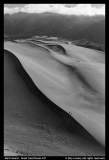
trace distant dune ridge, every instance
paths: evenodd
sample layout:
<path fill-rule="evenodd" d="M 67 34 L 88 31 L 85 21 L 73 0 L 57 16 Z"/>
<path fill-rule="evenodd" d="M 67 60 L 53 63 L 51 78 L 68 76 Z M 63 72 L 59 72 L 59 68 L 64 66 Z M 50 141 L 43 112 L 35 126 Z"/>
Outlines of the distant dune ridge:
<path fill-rule="evenodd" d="M 46 41 L 38 42 L 32 39 L 30 39 L 23 42 L 4 42 L 5 56 L 5 79 L 5 120 L 5 144 L 15 148 L 14 153 L 26 155 L 92 155 L 104 155 L 104 151 L 103 147 L 105 144 L 105 79 L 105 54 L 102 52 L 80 47 L 74 45 L 56 41 Z M 59 134 L 62 141 L 57 138 Z M 30 142 L 26 137 L 30 136 Z M 23 145 L 21 142 L 24 136 Z M 20 147 L 23 149 L 21 153 Z M 70 145 L 65 146 L 66 143 Z M 60 149 L 57 148 L 61 145 Z M 27 147 L 29 144 L 30 148 Z"/>

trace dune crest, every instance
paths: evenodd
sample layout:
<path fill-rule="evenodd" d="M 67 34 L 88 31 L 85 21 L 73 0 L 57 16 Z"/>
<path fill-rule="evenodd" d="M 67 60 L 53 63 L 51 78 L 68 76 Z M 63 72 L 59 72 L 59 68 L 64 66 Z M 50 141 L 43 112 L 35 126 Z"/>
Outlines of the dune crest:
<path fill-rule="evenodd" d="M 9 51 L 18 58 L 18 59 L 27 73 L 31 78 L 34 83 L 42 93 L 46 96 L 61 109 L 69 114 L 91 134 L 100 144 L 105 145 L 105 114 L 104 103 L 105 93 L 104 62 L 103 55 L 101 52 L 100 54 L 95 51 L 92 51 L 92 56 L 90 55 L 88 59 L 89 54 L 91 54 L 90 50 L 84 49 L 81 52 L 82 56 L 78 52 L 81 47 L 70 46 L 69 44 L 62 44 L 62 49 L 58 48 L 58 45 L 54 44 L 53 42 L 49 44 L 43 43 L 45 42 L 39 44 L 27 41 L 23 43 L 19 42 L 19 43 L 6 42 L 3 48 Z M 54 109 L 56 112 L 55 106 Z M 65 55 L 64 53 L 65 50 Z M 48 106 L 51 107 L 53 106 Z M 88 51 L 88 55 L 87 54 Z"/>

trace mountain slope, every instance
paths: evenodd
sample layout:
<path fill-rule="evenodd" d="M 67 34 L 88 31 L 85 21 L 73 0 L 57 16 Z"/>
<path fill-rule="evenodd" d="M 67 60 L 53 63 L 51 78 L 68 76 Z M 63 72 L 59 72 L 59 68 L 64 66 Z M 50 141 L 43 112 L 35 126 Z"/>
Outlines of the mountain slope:
<path fill-rule="evenodd" d="M 5 35 L 21 36 L 28 36 L 43 35 L 52 36 L 70 39 L 73 40 L 79 39 L 83 39 L 83 38 L 91 41 L 92 42 L 100 43 L 104 44 L 105 42 L 105 17 L 103 16 L 96 16 L 92 17 L 86 16 L 79 16 L 73 15 L 67 16 L 69 15 L 64 15 L 53 13 L 32 13 L 34 14 L 29 13 L 25 13 L 19 12 L 21 13 L 15 13 L 11 15 L 7 14 L 4 15 L 4 33 Z"/>
<path fill-rule="evenodd" d="M 85 29 L 81 30 L 77 33 L 72 34 L 73 38 L 76 39 L 86 39 L 95 43 L 100 43 L 104 44 L 105 42 L 105 22 L 103 19 L 102 21 L 95 23 L 91 25 Z"/>

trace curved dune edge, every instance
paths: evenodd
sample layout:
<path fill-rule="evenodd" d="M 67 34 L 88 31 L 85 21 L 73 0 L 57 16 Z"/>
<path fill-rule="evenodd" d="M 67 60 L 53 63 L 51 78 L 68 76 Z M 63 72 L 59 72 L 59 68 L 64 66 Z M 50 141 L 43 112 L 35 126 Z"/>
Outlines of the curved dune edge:
<path fill-rule="evenodd" d="M 22 78 L 25 82 L 27 86 L 30 91 L 31 92 L 42 102 L 51 110 L 58 116 L 63 120 L 62 124 L 60 124 L 57 128 L 57 129 L 64 123 L 66 124 L 68 129 L 74 133 L 78 134 L 94 142 L 97 142 L 96 139 L 93 138 L 78 122 L 65 111 L 54 103 L 43 94 L 37 87 L 34 83 L 31 78 L 25 70 L 17 57 L 12 53 L 6 50 L 5 50 L 6 52 L 13 61 L 15 65 L 16 69 L 18 73 Z"/>
<path fill-rule="evenodd" d="M 39 93 L 41 91 L 39 90 L 38 90 L 36 86 L 34 88 L 34 82 L 33 84 L 31 79 L 25 71 L 22 66 L 18 59 L 11 53 L 7 51 L 5 51 L 7 55 L 9 55 L 11 59 L 12 58 L 15 65 L 18 73 L 23 76 L 21 76 L 21 77 L 26 80 L 26 82 L 25 80 L 27 86 L 28 86 L 30 91 L 31 91 L 37 98 L 38 96 L 41 101 L 42 99 L 44 104 L 45 102 L 48 108 L 49 106 L 48 107 L 49 103 L 51 107 L 51 104 L 53 107 L 53 103 L 52 102 L 48 102 L 49 100 L 45 97 L 44 99 L 44 95 Z M 79 132 L 83 132 L 80 135 L 92 141 L 94 141 L 94 139 L 86 132 L 88 131 L 84 131 L 83 127 L 81 127 L 71 116 L 71 119 L 69 119 L 69 122 L 67 122 L 68 129 L 71 129 L 72 134 L 74 132 L 75 134 L 79 134 Z M 54 104 L 54 108 L 53 112 L 54 112 L 60 117 L 63 119 L 64 119 L 64 116 L 67 115 L 66 112 L 62 112 L 62 109 L 61 109 Z M 13 156 L 17 154 L 17 155 L 21 155 L 20 153 L 26 153 L 24 152 L 23 151 L 19 153 L 19 151 L 17 151 L 17 153 L 10 150 L 6 151 L 5 149 L 4 155 L 7 156 Z M 91 150 L 92 154 L 90 152 L 90 148 L 89 150 L 87 145 L 87 149 L 89 153 L 89 155 L 99 155 L 103 155 L 102 150 L 99 152 L 95 154 Z M 98 150 L 100 146 L 98 145 L 96 144 L 98 143 L 93 142 L 93 144 L 96 149 L 93 151 L 97 151 Z M 83 155 L 87 154 L 87 151 L 85 151 L 85 154 L 78 153 L 77 155 Z M 88 146 L 93 145 L 89 143 Z M 73 153 L 73 150 L 72 152 L 72 156 L 73 154 L 75 155 L 75 153 Z M 73 127 L 73 130 L 70 128 Z M 13 127 L 15 128 L 18 126 L 14 127 L 16 126 Z M 8 126 L 10 126 L 9 123 Z M 69 114 L 68 116 L 70 117 Z M 20 129 L 19 126 L 18 128 Z M 35 94 L 36 92 L 36 96 Z M 22 128 L 21 129 L 22 131 Z M 55 156 L 55 153 L 54 154 Z"/>
<path fill-rule="evenodd" d="M 99 142 L 103 144 L 104 142 L 103 143 L 104 139 L 102 139 L 104 136 L 105 135 L 102 135 L 102 130 L 103 130 L 105 129 L 101 127 L 103 126 L 99 126 L 99 132 L 100 130 L 99 135 L 100 136 L 97 135 L 96 137 L 95 134 L 96 133 L 94 133 L 96 129 L 96 127 L 92 129 L 94 130 L 92 132 L 89 127 L 89 130 L 87 124 L 88 123 L 86 123 L 88 119 L 86 119 L 88 118 L 83 115 L 78 113 L 74 110 L 73 111 L 73 117 L 85 127 L 86 126 L 87 126 L 86 129 L 88 129 L 89 133 L 90 131 L 93 136 L 95 136 L 95 138 L 99 140 L 97 141 L 101 141 Z M 22 60 L 25 60 L 20 57 L 22 56 L 19 57 L 19 56 L 17 53 L 16 57 L 17 55 L 17 59 L 18 57 L 19 59 L 20 60 L 23 62 L 21 62 L 24 66 L 24 62 Z M 95 122 L 94 121 L 90 121 L 90 123 L 92 126 L 96 126 Z M 60 106 L 62 107 L 60 103 L 55 101 L 57 99 L 53 100 L 52 97 L 48 97 L 50 98 L 54 101 Z M 78 121 L 78 120 L 77 116 L 78 117 L 79 114 L 79 117 L 81 120 Z M 65 107 L 64 106 L 65 111 L 67 111 L 68 112 Z M 27 72 L 27 68 L 24 67 L 26 70 Z M 33 76 L 29 74 L 31 77 Z M 34 82 L 34 78 L 32 78 L 33 80 Z M 102 138 L 100 137 L 102 136 Z M 37 83 L 36 84 L 37 86 Z"/>

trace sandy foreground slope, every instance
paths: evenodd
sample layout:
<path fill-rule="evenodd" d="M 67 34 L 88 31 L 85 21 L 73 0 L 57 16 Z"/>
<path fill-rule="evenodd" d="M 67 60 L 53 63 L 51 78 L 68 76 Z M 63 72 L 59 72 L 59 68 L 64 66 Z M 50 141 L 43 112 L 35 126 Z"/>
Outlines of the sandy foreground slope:
<path fill-rule="evenodd" d="M 105 90 L 104 70 L 105 70 L 104 62 L 105 60 L 104 53 L 75 46 L 71 45 L 63 44 L 62 45 L 66 51 L 67 55 L 62 55 L 54 49 L 55 47 L 51 48 L 48 46 L 43 44 L 37 45 L 30 43 L 18 43 L 6 42 L 4 45 L 4 49 L 6 49 L 4 58 L 5 60 L 4 66 L 5 78 L 5 87 L 4 85 L 5 97 L 4 101 L 5 105 L 4 115 L 5 113 L 4 122 L 5 130 L 4 132 L 5 136 L 4 141 L 7 146 L 12 148 L 14 153 L 24 155 L 78 155 L 104 155 L 104 149 L 101 145 L 105 145 L 105 112 L 104 108 Z M 40 100 L 28 89 L 27 85 L 22 77 L 18 71 L 18 66 L 15 65 L 16 61 L 15 58 L 19 60 L 24 69 L 31 78 L 35 85 L 54 103 L 66 112 L 69 113 L 70 111 L 70 117 L 72 117 L 71 123 L 76 123 L 75 120 L 85 128 L 88 133 L 80 129 L 76 129 L 72 127 L 71 130 L 76 130 L 77 134 L 67 129 L 67 124 L 63 125 L 60 129 L 55 129 L 62 123 L 62 119 L 51 110 L 52 105 L 48 107 Z M 98 142 L 87 139 L 89 132 Z M 82 135 L 85 133 L 86 137 Z M 78 132 L 82 132 L 79 134 Z"/>

